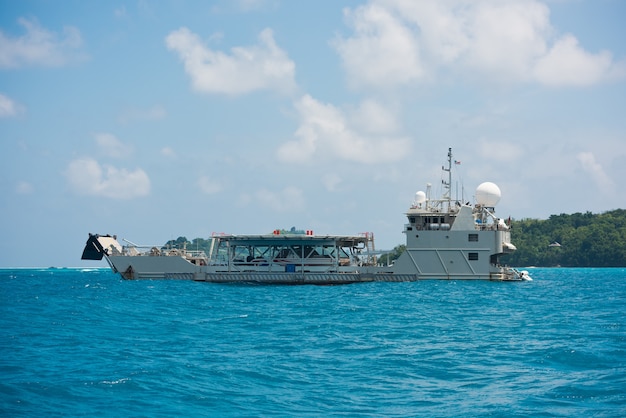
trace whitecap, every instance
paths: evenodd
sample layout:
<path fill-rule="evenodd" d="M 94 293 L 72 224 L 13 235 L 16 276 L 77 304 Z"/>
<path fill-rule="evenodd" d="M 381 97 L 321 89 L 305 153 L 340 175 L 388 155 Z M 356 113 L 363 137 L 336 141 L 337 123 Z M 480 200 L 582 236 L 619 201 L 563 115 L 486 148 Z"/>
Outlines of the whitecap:
<path fill-rule="evenodd" d="M 123 378 L 121 379 L 120 379 L 112 381 L 105 380 L 100 382 L 102 384 L 110 385 L 114 385 L 124 383 L 130 380 L 130 378 Z"/>

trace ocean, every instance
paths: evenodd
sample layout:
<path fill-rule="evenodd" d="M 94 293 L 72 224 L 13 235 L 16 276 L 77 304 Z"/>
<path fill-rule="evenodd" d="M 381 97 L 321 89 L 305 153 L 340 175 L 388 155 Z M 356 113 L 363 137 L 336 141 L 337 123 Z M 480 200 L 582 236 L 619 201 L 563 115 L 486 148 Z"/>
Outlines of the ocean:
<path fill-rule="evenodd" d="M 425 281 L 406 283 L 369 283 L 335 286 L 296 286 L 217 284 L 187 281 L 125 281 L 107 269 L 3 269 L 0 277 L 0 416 L 124 416 L 128 417 L 215 416 L 279 417 L 308 416 L 407 417 L 467 416 L 626 417 L 626 269 L 532 269 L 528 270 L 535 281 L 514 283 L 459 281 Z"/>

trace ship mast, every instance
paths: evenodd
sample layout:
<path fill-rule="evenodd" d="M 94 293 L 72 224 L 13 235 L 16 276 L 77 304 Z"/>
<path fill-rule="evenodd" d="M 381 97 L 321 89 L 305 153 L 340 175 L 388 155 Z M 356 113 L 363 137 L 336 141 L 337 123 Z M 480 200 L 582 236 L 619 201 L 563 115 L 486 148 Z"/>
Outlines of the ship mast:
<path fill-rule="evenodd" d="M 443 199 L 447 204 L 447 209 L 449 213 L 451 206 L 451 186 L 452 176 L 451 172 L 452 164 L 452 151 L 449 147 L 448 154 L 448 168 L 442 167 L 442 170 L 448 172 L 448 178 L 447 183 L 444 179 L 442 182 L 444 190 L 443 195 Z"/>

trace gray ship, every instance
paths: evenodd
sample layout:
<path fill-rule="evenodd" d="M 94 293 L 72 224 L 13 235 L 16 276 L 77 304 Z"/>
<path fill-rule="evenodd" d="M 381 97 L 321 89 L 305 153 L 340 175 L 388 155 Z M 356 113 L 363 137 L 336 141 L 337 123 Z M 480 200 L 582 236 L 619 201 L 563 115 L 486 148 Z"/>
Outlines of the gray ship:
<path fill-rule="evenodd" d="M 221 283 L 231 282 L 277 284 L 341 284 L 377 281 L 413 281 L 426 279 L 519 281 L 532 280 L 526 271 L 522 271 L 502 265 L 499 257 L 517 250 L 510 240 L 509 224 L 495 215 L 495 207 L 501 196 L 498 186 L 489 182 L 483 183 L 476 188 L 474 206 L 451 198 L 452 170 L 452 152 L 449 148 L 447 166 L 442 167 L 448 178 L 443 181 L 443 197 L 431 199 L 431 186 L 427 185 L 426 192 L 419 191 L 406 214 L 407 220 L 403 231 L 406 235 L 406 250 L 390 265 L 374 251 L 374 234 L 367 233 L 350 236 L 316 235 L 311 231 L 292 233 L 277 230 L 267 235 L 219 235 L 211 237 L 209 252 L 151 246 L 143 247 L 127 242 L 127 246 L 120 244 L 116 236 L 90 234 L 82 255 L 83 260 L 101 260 L 105 258 L 112 270 L 126 279 L 185 279 Z"/>

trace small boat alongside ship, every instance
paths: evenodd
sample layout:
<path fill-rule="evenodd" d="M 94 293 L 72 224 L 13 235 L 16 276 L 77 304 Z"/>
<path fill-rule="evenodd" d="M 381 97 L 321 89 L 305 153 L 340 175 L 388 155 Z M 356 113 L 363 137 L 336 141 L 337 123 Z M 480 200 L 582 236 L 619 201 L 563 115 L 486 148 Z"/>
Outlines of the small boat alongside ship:
<path fill-rule="evenodd" d="M 210 238 L 209 252 L 151 246 L 143 247 L 130 243 L 122 246 L 115 235 L 90 234 L 82 254 L 82 260 L 101 260 L 105 258 L 112 270 L 126 279 L 184 279 L 220 283 L 313 284 L 341 284 L 376 281 L 411 281 L 431 279 L 519 281 L 532 280 L 527 272 L 502 265 L 499 258 L 516 250 L 510 239 L 510 230 L 506 222 L 495 215 L 495 207 L 501 196 L 499 187 L 489 182 L 483 183 L 476 189 L 474 206 L 451 198 L 452 152 L 449 148 L 447 166 L 442 167 L 448 178 L 443 183 L 443 197 L 431 199 L 431 186 L 427 185 L 426 192 L 419 191 L 406 214 L 408 222 L 404 226 L 406 249 L 391 265 L 383 265 L 374 250 L 373 233 L 365 233 L 352 236 L 318 235 L 309 230 L 303 233 L 275 230 L 272 234 L 256 235 L 238 235 L 220 234 Z"/>

